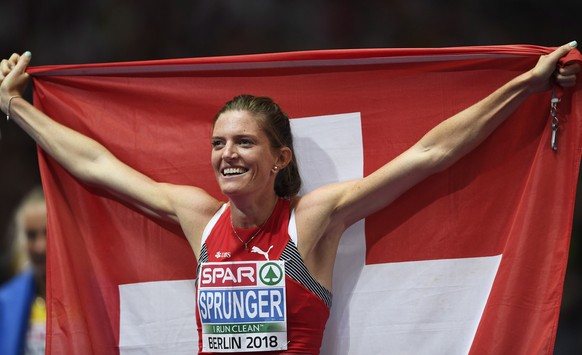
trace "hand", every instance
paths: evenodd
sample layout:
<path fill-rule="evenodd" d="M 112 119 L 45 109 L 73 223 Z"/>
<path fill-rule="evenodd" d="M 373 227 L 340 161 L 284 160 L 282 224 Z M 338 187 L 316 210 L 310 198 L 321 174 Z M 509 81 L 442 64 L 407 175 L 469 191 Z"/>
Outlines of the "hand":
<path fill-rule="evenodd" d="M 580 64 L 576 63 L 570 64 L 563 67 L 558 67 L 558 61 L 576 47 L 577 43 L 573 41 L 558 48 L 550 54 L 541 56 L 536 65 L 530 72 L 531 84 L 531 92 L 538 92 L 550 89 L 552 84 L 551 77 L 554 76 L 554 82 L 562 87 L 573 87 L 576 83 L 576 78 L 577 74 L 580 70 Z"/>
<path fill-rule="evenodd" d="M 22 56 L 15 53 L 8 59 L 5 59 L 0 62 L 0 108 L 3 112 L 7 112 L 7 107 L 10 97 L 15 96 L 21 96 L 23 93 L 29 80 L 29 76 L 26 72 L 26 69 L 31 60 L 31 56 L 30 52 L 25 52 Z"/>

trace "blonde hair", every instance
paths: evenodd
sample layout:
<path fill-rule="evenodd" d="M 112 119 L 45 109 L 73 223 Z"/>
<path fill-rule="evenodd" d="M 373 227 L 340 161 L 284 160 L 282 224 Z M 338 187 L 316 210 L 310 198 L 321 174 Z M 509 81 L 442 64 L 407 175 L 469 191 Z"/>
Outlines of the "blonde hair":
<path fill-rule="evenodd" d="M 12 227 L 13 240 L 11 252 L 12 258 L 12 267 L 15 274 L 22 271 L 30 266 L 31 264 L 27 249 L 27 245 L 26 232 L 24 224 L 24 220 L 25 212 L 32 206 L 39 204 L 46 206 L 46 203 L 44 193 L 40 186 L 36 186 L 26 194 L 15 211 Z"/>

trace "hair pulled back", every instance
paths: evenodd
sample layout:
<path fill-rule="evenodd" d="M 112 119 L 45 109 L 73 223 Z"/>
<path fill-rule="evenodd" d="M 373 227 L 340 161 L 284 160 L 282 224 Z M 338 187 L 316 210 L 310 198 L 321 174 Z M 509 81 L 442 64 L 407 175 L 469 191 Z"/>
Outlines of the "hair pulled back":
<path fill-rule="evenodd" d="M 254 114 L 260 126 L 266 134 L 273 148 L 277 148 L 288 147 L 292 153 L 292 159 L 286 167 L 278 172 L 275 181 L 274 191 L 279 197 L 288 198 L 295 196 L 299 192 L 302 183 L 293 146 L 293 138 L 288 117 L 274 101 L 268 97 L 248 95 L 240 95 L 235 97 L 224 105 L 214 118 L 214 124 L 222 113 L 229 111 L 246 111 Z"/>

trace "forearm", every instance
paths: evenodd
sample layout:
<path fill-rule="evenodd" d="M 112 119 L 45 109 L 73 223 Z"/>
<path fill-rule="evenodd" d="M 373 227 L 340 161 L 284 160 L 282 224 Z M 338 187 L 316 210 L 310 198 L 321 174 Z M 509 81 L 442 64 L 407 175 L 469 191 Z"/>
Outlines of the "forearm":
<path fill-rule="evenodd" d="M 523 103 L 531 93 L 531 73 L 527 72 L 513 79 L 484 99 L 439 124 L 431 130 L 417 143 L 415 148 L 429 155 L 433 169 L 438 171 L 448 167 L 481 143 Z"/>
<path fill-rule="evenodd" d="M 79 133 L 55 121 L 22 98 L 14 98 L 11 103 L 10 110 L 10 119 L 17 123 L 29 136 L 35 140 L 40 147 L 55 159 L 67 170 L 73 175 L 79 179 L 86 182 L 91 182 L 96 178 L 94 175 L 96 169 L 91 168 L 99 158 L 109 154 L 106 148 L 94 140 Z"/>
<path fill-rule="evenodd" d="M 444 121 L 429 131 L 418 143 L 365 178 L 358 181 L 345 183 L 337 186 L 337 195 L 343 197 L 338 204 L 343 213 L 340 220 L 345 221 L 347 225 L 357 220 L 377 211 L 389 204 L 410 188 L 434 173 L 445 169 L 478 145 L 515 110 L 529 95 L 528 74 L 524 74 L 512 80 L 479 102 Z"/>
<path fill-rule="evenodd" d="M 10 117 L 35 140 L 40 147 L 58 162 L 66 170 L 81 182 L 105 190 L 117 198 L 126 202 L 151 215 L 170 221 L 176 221 L 174 210 L 166 194 L 164 187 L 148 177 L 126 165 L 118 159 L 102 145 L 94 140 L 55 121 L 23 99 L 13 99 L 10 109 Z"/>

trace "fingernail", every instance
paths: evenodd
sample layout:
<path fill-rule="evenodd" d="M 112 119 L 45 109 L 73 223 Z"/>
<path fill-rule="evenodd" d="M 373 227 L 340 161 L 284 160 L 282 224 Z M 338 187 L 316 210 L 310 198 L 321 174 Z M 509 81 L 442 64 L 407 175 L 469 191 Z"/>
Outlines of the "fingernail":
<path fill-rule="evenodd" d="M 27 51 L 23 54 L 26 56 L 31 57 L 31 52 L 29 51 Z"/>
<path fill-rule="evenodd" d="M 571 41 L 569 44 L 570 47 L 575 48 L 577 47 L 577 41 Z"/>

